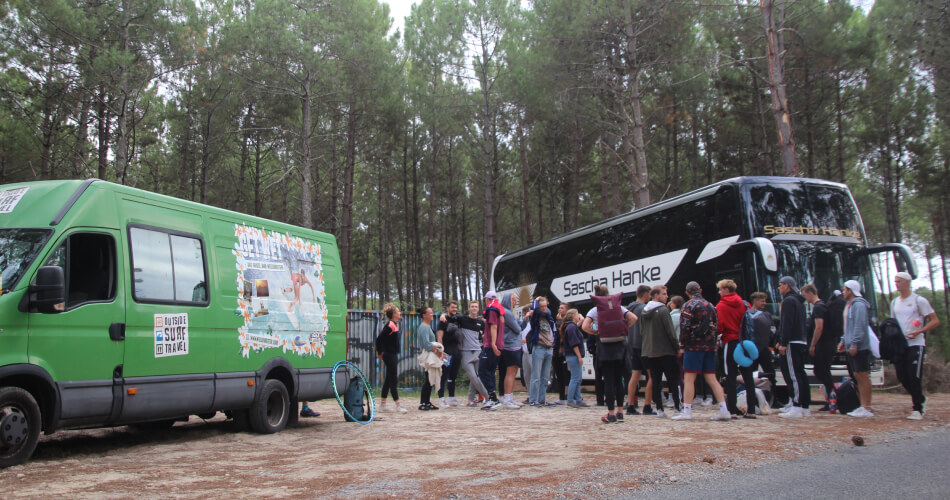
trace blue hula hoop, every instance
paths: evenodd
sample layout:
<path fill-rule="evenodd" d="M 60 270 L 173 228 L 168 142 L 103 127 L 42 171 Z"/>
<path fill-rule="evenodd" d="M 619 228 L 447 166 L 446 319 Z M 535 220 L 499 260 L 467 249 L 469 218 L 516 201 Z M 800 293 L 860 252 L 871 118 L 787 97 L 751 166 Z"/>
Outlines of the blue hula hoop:
<path fill-rule="evenodd" d="M 366 425 L 372 422 L 375 417 L 375 399 L 370 384 L 360 369 L 353 363 L 347 360 L 342 360 L 335 363 L 331 372 L 331 383 L 336 399 L 344 414 L 354 421 L 362 425 Z M 336 375 L 339 368 L 345 366 L 353 371 L 359 376 L 364 388 L 364 395 L 368 396 L 370 415 L 369 420 L 364 421 L 352 415 L 347 409 L 341 396 L 338 391 L 336 381 Z"/>

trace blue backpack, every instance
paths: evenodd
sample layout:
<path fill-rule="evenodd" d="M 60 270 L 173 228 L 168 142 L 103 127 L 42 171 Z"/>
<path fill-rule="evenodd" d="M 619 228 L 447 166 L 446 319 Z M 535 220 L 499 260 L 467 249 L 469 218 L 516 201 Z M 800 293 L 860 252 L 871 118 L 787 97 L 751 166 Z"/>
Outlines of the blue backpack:
<path fill-rule="evenodd" d="M 743 315 L 740 331 L 741 341 L 749 341 L 756 342 L 756 337 L 754 329 L 754 320 L 757 314 L 761 313 L 761 311 L 752 308 L 748 302 L 743 301 L 745 304 L 747 309 Z"/>

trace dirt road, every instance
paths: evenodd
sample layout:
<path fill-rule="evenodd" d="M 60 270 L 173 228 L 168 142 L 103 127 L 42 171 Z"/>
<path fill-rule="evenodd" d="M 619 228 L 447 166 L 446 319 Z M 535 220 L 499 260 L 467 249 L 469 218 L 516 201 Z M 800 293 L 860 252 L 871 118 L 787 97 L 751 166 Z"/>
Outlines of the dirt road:
<path fill-rule="evenodd" d="M 221 413 L 209 422 L 194 418 L 165 431 L 145 432 L 126 428 L 62 432 L 42 438 L 32 462 L 0 471 L 1 497 L 136 498 L 188 498 L 439 497 L 472 498 L 495 497 L 603 497 L 635 493 L 641 486 L 668 483 L 725 469 L 754 468 L 770 462 L 853 446 L 851 436 L 862 435 L 868 447 L 924 430 L 950 431 L 950 395 L 931 395 L 925 421 L 908 421 L 909 396 L 875 393 L 875 419 L 862 419 L 823 414 L 797 421 L 772 416 L 727 422 L 709 422 L 712 409 L 694 409 L 695 420 L 679 422 L 653 417 L 627 417 L 626 423 L 605 425 L 599 421 L 604 409 L 532 408 L 486 412 L 473 407 L 424 412 L 411 408 L 407 414 L 382 413 L 377 421 L 365 426 L 345 422 L 335 401 L 324 401 L 314 405 L 325 416 L 306 420 L 276 435 L 261 435 L 233 432 Z"/>

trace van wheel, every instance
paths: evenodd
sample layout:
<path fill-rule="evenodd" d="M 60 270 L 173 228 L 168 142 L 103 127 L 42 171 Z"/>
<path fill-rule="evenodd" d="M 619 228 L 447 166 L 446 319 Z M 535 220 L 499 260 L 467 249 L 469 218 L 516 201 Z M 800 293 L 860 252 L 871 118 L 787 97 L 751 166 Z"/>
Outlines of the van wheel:
<path fill-rule="evenodd" d="M 0 468 L 21 464 L 29 459 L 36 448 L 41 430 L 41 415 L 39 407 L 32 395 L 28 392 L 18 387 L 5 387 L 0 389 Z"/>
<path fill-rule="evenodd" d="M 289 419 L 290 405 L 289 393 L 283 383 L 275 379 L 268 379 L 248 412 L 250 427 L 255 433 L 270 434 L 278 432 L 285 428 Z"/>

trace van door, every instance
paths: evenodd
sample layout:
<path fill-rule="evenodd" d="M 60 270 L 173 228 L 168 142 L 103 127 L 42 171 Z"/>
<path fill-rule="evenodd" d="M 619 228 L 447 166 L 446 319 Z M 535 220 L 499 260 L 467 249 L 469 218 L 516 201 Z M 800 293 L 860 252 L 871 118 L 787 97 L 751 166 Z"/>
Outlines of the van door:
<path fill-rule="evenodd" d="M 54 249 L 46 258 L 45 266 L 63 267 L 66 287 L 65 309 L 62 313 L 45 314 L 34 312 L 29 316 L 29 361 L 46 369 L 57 383 L 61 394 L 62 405 L 60 417 L 64 425 L 105 423 L 113 417 L 115 399 L 113 393 L 119 389 L 116 381 L 121 377 L 124 347 L 121 339 L 125 320 L 124 294 L 118 292 L 118 285 L 125 282 L 122 276 L 123 266 L 117 265 L 118 231 L 96 229 L 74 229 L 61 237 Z"/>
<path fill-rule="evenodd" d="M 214 384 L 215 332 L 210 327 L 214 316 L 209 307 L 208 267 L 204 242 L 201 235 L 131 223 L 128 230 L 132 286 L 127 312 L 128 324 L 125 359 L 126 389 L 122 412 L 122 421 L 176 417 L 210 411 L 214 400 Z"/>

